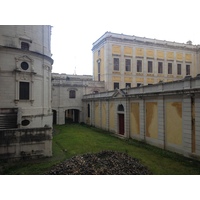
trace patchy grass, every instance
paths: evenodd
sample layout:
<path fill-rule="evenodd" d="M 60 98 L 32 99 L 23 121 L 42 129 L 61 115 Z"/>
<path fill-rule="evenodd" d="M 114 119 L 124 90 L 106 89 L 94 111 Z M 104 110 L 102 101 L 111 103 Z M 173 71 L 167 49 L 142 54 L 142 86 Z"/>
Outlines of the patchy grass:
<path fill-rule="evenodd" d="M 105 131 L 100 130 L 93 127 L 89 127 L 84 125 L 74 124 L 69 125 L 55 126 L 54 129 L 53 139 L 52 143 L 53 147 L 53 156 L 50 158 L 46 158 L 34 160 L 30 160 L 17 162 L 13 163 L 1 163 L 1 174 L 25 174 L 29 175 L 36 174 L 43 174 L 47 171 L 54 165 L 74 156 L 87 153 L 96 153 L 105 150 L 110 150 L 127 153 L 131 156 L 135 158 L 139 159 L 142 164 L 148 167 L 151 172 L 156 175 L 196 175 L 200 174 L 200 162 L 186 158 L 178 154 L 163 150 L 144 143 L 140 142 L 130 139 L 120 139 Z"/>

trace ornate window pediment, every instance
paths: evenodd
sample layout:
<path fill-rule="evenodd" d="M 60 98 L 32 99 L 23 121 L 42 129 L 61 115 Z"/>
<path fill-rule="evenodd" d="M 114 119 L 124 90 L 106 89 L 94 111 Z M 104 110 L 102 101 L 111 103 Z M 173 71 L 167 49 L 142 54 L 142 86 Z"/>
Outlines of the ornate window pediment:
<path fill-rule="evenodd" d="M 16 57 L 15 60 L 15 67 L 16 65 L 15 71 L 20 72 L 30 72 L 28 73 L 32 72 L 32 73 L 34 72 L 33 65 L 33 58 L 32 60 L 29 56 L 25 55 L 22 55 L 24 56 Z"/>

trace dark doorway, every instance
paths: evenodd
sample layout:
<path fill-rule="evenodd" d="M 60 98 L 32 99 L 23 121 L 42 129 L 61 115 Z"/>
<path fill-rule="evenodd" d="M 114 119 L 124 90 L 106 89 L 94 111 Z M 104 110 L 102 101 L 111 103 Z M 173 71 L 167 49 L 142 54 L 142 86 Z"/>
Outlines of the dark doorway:
<path fill-rule="evenodd" d="M 53 124 L 57 124 L 57 111 L 56 110 L 52 110 L 53 112 Z"/>
<path fill-rule="evenodd" d="M 118 116 L 119 120 L 119 134 L 124 135 L 124 114 L 118 114 L 119 118 Z"/>
<path fill-rule="evenodd" d="M 66 110 L 65 113 L 65 123 L 79 123 L 79 110 L 77 109 L 68 109 L 70 110 Z"/>
<path fill-rule="evenodd" d="M 75 108 L 74 113 L 74 121 L 75 123 L 79 123 L 79 110 L 76 110 Z"/>

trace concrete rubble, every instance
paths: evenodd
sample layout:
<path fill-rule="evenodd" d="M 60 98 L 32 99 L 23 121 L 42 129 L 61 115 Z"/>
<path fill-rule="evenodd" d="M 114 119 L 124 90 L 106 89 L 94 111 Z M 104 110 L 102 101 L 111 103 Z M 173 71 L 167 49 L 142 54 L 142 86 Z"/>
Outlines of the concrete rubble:
<path fill-rule="evenodd" d="M 140 163 L 138 159 L 128 156 L 128 154 L 119 152 L 111 151 L 104 151 L 94 154 L 87 153 L 87 154 L 76 156 L 61 163 L 53 167 L 50 171 L 45 174 L 47 175 L 150 175 L 152 174 L 146 167 L 141 164 Z"/>

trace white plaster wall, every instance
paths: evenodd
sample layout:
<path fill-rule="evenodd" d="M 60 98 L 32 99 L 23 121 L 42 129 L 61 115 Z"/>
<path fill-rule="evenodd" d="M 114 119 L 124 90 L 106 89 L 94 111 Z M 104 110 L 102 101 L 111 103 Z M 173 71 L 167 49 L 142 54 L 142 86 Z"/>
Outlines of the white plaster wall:
<path fill-rule="evenodd" d="M 1 96 L 0 101 L 0 108 L 18 108 L 21 113 L 18 118 L 20 117 L 18 127 L 21 128 L 32 128 L 37 127 L 52 126 L 51 96 L 51 76 L 52 62 L 50 48 L 50 26 L 0 26 L 0 92 Z M 30 100 L 19 100 L 19 81 L 25 81 L 29 82 L 30 86 Z M 21 50 L 20 38 L 24 38 L 31 42 L 29 51 Z M 28 62 L 29 66 L 29 69 L 25 71 L 21 69 L 20 64 L 24 61 Z M 29 119 L 30 123 L 28 126 L 24 127 L 20 124 L 23 119 Z M 16 71 L 17 68 L 20 71 Z M 11 47 L 13 48 L 6 48 Z"/>
<path fill-rule="evenodd" d="M 32 51 L 40 53 L 48 56 L 51 57 L 51 26 L 46 25 L 1 25 L 0 28 L 0 45 L 3 46 L 7 46 L 17 48 L 21 48 L 21 43 L 22 39 L 29 41 L 31 41 L 30 46 L 30 51 Z"/>

